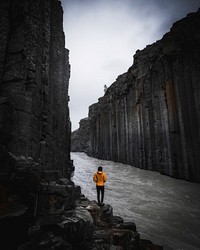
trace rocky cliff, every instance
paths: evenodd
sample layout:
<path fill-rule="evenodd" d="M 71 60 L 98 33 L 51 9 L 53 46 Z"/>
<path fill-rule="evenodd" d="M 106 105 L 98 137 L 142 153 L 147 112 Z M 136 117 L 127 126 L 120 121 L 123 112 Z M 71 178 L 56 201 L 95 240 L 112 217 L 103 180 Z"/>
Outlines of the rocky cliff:
<path fill-rule="evenodd" d="M 76 130 L 72 132 L 71 137 L 71 151 L 74 152 L 86 152 L 89 154 L 91 154 L 91 148 L 90 131 L 90 125 L 89 127 L 90 122 L 88 118 L 84 118 L 83 120 L 82 118 L 79 124 L 79 129 Z"/>
<path fill-rule="evenodd" d="M 155 170 L 167 175 L 192 181 L 200 182 L 200 170 L 199 166 L 200 158 L 200 60 L 200 11 L 188 15 L 183 19 L 175 23 L 167 34 L 162 39 L 140 51 L 138 50 L 134 56 L 134 62 L 127 72 L 119 76 L 115 82 L 108 88 L 105 94 L 98 102 L 89 107 L 89 113 L 91 145 L 91 156 L 97 157 L 103 159 L 126 163 L 144 169 Z"/>
<path fill-rule="evenodd" d="M 53 213 L 57 214 L 65 209 L 70 209 L 75 205 L 76 187 L 69 181 L 73 168 L 70 158 L 70 141 L 71 133 L 68 104 L 68 88 L 70 72 L 70 67 L 68 59 L 68 51 L 65 47 L 65 39 L 63 31 L 63 12 L 59 0 L 25 0 L 0 0 L 0 7 L 0 218 L 1 246 L 5 249 L 17 249 L 20 244 L 28 239 L 29 228 L 39 217 Z M 62 177 L 68 177 L 64 182 L 59 179 Z"/>
<path fill-rule="evenodd" d="M 65 39 L 63 31 L 63 14 L 60 2 L 56 0 L 46 1 L 29 1 L 2 0 L 0 3 L 0 44 L 1 42 L 0 51 L 0 142 L 1 152 L 6 151 L 11 153 L 15 159 L 20 156 L 25 157 L 28 161 L 32 161 L 40 165 L 44 169 L 49 170 L 58 169 L 62 175 L 66 174 L 67 168 L 70 164 L 70 125 L 68 105 L 68 84 L 70 72 L 70 68 L 68 60 L 68 51 L 65 47 Z M 9 167 L 5 165 L 6 163 L 2 155 L 0 163 L 1 167 L 0 171 L 6 173 Z"/>

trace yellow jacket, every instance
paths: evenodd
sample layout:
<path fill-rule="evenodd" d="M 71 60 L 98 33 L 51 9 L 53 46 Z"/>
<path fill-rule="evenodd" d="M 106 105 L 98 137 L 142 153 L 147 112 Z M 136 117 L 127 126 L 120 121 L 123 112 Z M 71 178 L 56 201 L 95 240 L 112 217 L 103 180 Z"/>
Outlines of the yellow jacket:
<path fill-rule="evenodd" d="M 105 173 L 101 171 L 98 171 L 98 172 L 94 174 L 93 179 L 94 182 L 96 182 L 96 185 L 99 186 L 104 186 L 105 181 L 106 183 L 107 178 Z"/>

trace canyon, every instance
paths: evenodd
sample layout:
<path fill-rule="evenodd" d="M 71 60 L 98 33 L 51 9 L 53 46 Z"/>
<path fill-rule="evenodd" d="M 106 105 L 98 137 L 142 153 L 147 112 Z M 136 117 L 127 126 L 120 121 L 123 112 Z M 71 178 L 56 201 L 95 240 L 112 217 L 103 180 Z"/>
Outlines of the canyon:
<path fill-rule="evenodd" d="M 68 92 L 70 75 L 69 50 L 65 48 L 65 35 L 63 31 L 63 9 L 59 0 L 8 0 L 1 0 L 0 5 L 0 195 L 0 225 L 1 245 L 10 250 L 47 249 L 61 250 L 72 249 L 94 250 L 98 248 L 118 250 L 126 249 L 145 250 L 149 248 L 163 250 L 162 246 L 153 244 L 150 240 L 141 239 L 134 221 L 124 221 L 122 217 L 114 215 L 112 206 L 108 204 L 99 207 L 95 201 L 90 201 L 81 191 L 81 187 L 72 181 L 75 168 L 69 151 L 84 150 L 94 157 L 126 163 L 143 169 L 154 170 L 175 177 L 196 181 L 200 179 L 198 166 L 199 154 L 199 77 L 199 10 L 174 24 L 170 32 L 159 41 L 136 53 L 133 64 L 127 72 L 117 78 L 116 82 L 111 85 L 98 103 L 89 107 L 89 117 L 80 122 L 81 128 L 71 134 L 71 123 L 69 113 L 69 96 Z"/>
<path fill-rule="evenodd" d="M 100 208 L 95 201 L 88 200 L 81 192 L 81 187 L 76 185 L 71 179 L 75 168 L 70 156 L 71 142 L 71 125 L 68 106 L 69 98 L 68 93 L 70 73 L 69 50 L 65 48 L 65 36 L 63 30 L 63 9 L 59 0 L 26 0 L 1 0 L 0 5 L 0 224 L 1 248 L 12 250 L 41 249 L 68 250 L 95 250 L 96 248 L 117 250 L 130 248 L 135 250 L 154 245 L 151 241 L 141 240 L 134 222 L 125 222 L 121 217 L 113 215 L 113 208 L 108 204 Z M 163 249 L 159 245 L 157 249 Z"/>

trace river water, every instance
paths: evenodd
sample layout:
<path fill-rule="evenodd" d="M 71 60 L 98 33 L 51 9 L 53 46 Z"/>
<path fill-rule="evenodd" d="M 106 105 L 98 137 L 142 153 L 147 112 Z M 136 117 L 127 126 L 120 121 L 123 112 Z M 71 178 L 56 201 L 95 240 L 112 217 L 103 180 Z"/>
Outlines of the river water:
<path fill-rule="evenodd" d="M 96 190 L 92 175 L 96 172 L 99 165 L 103 165 L 103 170 L 107 176 L 107 181 L 105 185 L 105 194 L 104 203 L 110 204 L 113 208 L 114 215 L 119 215 L 126 221 L 131 221 L 135 222 L 141 238 L 150 240 L 155 244 L 162 245 L 165 250 L 200 250 L 200 183 L 192 183 L 184 180 L 180 180 L 163 175 L 157 172 L 142 170 L 129 165 L 89 157 L 84 153 L 71 153 L 71 159 L 74 161 L 75 171 L 73 179 L 76 185 L 80 185 L 83 194 L 90 200 L 96 200 Z"/>

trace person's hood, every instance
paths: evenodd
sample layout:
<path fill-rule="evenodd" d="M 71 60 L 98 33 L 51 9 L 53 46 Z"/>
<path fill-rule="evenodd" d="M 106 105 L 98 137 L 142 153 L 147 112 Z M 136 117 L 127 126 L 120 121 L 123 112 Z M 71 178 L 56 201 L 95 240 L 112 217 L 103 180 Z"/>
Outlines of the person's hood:
<path fill-rule="evenodd" d="M 104 173 L 102 171 L 98 171 L 98 172 L 96 173 L 100 175 Z"/>

